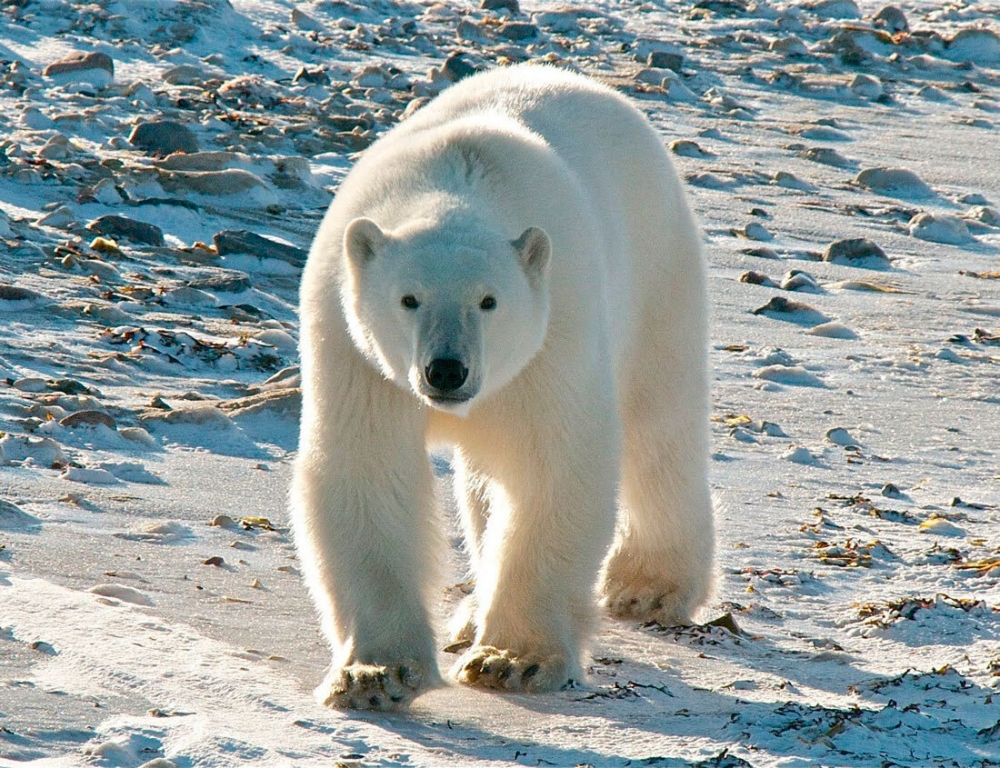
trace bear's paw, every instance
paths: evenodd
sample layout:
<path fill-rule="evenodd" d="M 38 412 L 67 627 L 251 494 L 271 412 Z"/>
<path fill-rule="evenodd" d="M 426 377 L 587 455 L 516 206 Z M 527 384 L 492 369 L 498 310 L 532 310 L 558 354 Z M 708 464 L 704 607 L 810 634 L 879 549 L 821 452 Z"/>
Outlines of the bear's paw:
<path fill-rule="evenodd" d="M 316 690 L 316 697 L 322 705 L 333 708 L 386 711 L 405 708 L 421 692 L 427 687 L 420 664 L 413 662 L 388 665 L 354 663 L 331 671 L 324 682 Z"/>
<path fill-rule="evenodd" d="M 604 582 L 602 604 L 611 616 L 622 619 L 644 622 L 656 622 L 664 626 L 687 626 L 693 623 L 681 595 L 674 584 L 666 581 L 633 577 L 627 580 L 608 578 Z"/>
<path fill-rule="evenodd" d="M 454 666 L 452 674 L 457 681 L 464 684 L 512 692 L 546 692 L 573 687 L 578 683 L 570 677 L 570 667 L 565 657 L 557 655 L 516 655 L 507 650 L 503 650 L 490 646 L 478 645 L 469 649 Z"/>

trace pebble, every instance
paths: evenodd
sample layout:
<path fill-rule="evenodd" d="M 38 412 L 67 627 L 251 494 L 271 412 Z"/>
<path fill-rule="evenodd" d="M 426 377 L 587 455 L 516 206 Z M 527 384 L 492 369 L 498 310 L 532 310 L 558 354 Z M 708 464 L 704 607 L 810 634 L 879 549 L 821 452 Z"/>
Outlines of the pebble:
<path fill-rule="evenodd" d="M 647 67 L 662 69 L 668 69 L 679 73 L 683 67 L 683 55 L 676 53 L 656 50 L 649 53 L 646 61 Z"/>
<path fill-rule="evenodd" d="M 76 223 L 77 219 L 75 213 L 67 206 L 61 205 L 37 220 L 37 225 L 50 227 L 58 229 L 65 229 Z"/>
<path fill-rule="evenodd" d="M 240 169 L 226 169 L 218 171 L 174 171 L 160 170 L 158 178 L 161 185 L 167 192 L 199 194 L 213 196 L 225 196 L 242 195 L 255 190 L 269 191 L 267 185 L 253 173 Z"/>
<path fill-rule="evenodd" d="M 157 445 L 156 441 L 148 431 L 140 427 L 126 427 L 119 430 L 119 435 L 125 439 L 139 444 L 145 447 L 151 448 Z"/>
<path fill-rule="evenodd" d="M 48 303 L 48 299 L 42 294 L 34 290 L 13 285 L 0 283 L 0 312 L 20 312 L 35 308 Z"/>
<path fill-rule="evenodd" d="M 121 215 L 109 214 L 100 217 L 88 223 L 87 229 L 91 231 L 118 239 L 123 238 L 135 242 L 159 247 L 165 244 L 162 230 L 158 226 L 129 218 Z"/>
<path fill-rule="evenodd" d="M 48 65 L 42 71 L 43 76 L 51 79 L 61 85 L 76 84 L 80 83 L 94 86 L 99 89 L 105 88 L 113 81 L 114 73 L 114 66 L 112 58 L 105 53 L 97 52 L 72 54 Z"/>
<path fill-rule="evenodd" d="M 916 215 L 908 222 L 907 229 L 911 236 L 927 241 L 945 244 L 960 245 L 975 242 L 975 238 L 971 234 L 965 222 L 956 216 L 923 212 Z"/>
<path fill-rule="evenodd" d="M 506 22 L 501 24 L 497 31 L 499 35 L 510 40 L 517 41 L 523 41 L 535 38 L 539 33 L 539 29 L 535 24 L 528 22 Z"/>
<path fill-rule="evenodd" d="M 826 440 L 836 445 L 847 447 L 860 447 L 860 443 L 852 437 L 847 429 L 840 427 L 835 427 L 828 430 L 825 435 Z"/>
<path fill-rule="evenodd" d="M 164 120 L 141 123 L 134 127 L 128 138 L 129 142 L 134 146 L 139 148 L 154 156 L 166 156 L 174 152 L 194 153 L 199 151 L 198 141 L 194 133 L 184 125 L 175 121 Z"/>
<path fill-rule="evenodd" d="M 114 419 L 105 412 L 96 410 L 83 410 L 69 415 L 59 421 L 60 425 L 68 428 L 87 427 L 104 426 L 112 430 L 116 430 L 117 425 Z"/>
<path fill-rule="evenodd" d="M 828 262 L 872 269 L 887 269 L 891 267 L 891 263 L 885 251 L 875 242 L 867 238 L 851 238 L 835 241 L 828 246 L 822 255 L 823 261 Z"/>
<path fill-rule="evenodd" d="M 965 62 L 988 66 L 1000 63 L 1000 36 L 992 30 L 987 28 L 968 28 L 959 31 L 946 45 L 946 56 L 953 61 Z"/>
<path fill-rule="evenodd" d="M 210 523 L 210 526 L 227 528 L 235 526 L 236 524 L 235 520 L 231 517 L 225 514 L 214 517 Z"/>
<path fill-rule="evenodd" d="M 815 190 L 815 186 L 807 181 L 801 179 L 790 172 L 779 171 L 772 177 L 771 184 L 785 188 L 803 191 L 811 191 Z"/>
<path fill-rule="evenodd" d="M 308 253 L 302 249 L 261 236 L 246 230 L 225 230 L 216 234 L 213 238 L 213 242 L 217 251 L 220 256 L 231 254 L 246 254 L 263 258 L 272 258 L 284 261 L 297 267 L 303 267 Z"/>
<path fill-rule="evenodd" d="M 476 73 L 478 70 L 464 59 L 461 53 L 455 53 L 448 57 L 442 66 L 442 72 L 447 78 L 453 82 L 457 82 Z"/>
<path fill-rule="evenodd" d="M 518 0 L 482 0 L 480 7 L 484 10 L 505 10 L 515 15 L 519 13 L 520 9 Z"/>
<path fill-rule="evenodd" d="M 905 14 L 899 7 L 890 5 L 882 8 L 874 15 L 873 19 L 874 25 L 891 33 L 904 32 L 909 31 L 909 26 Z"/>
<path fill-rule="evenodd" d="M 864 98 L 875 100 L 881 98 L 884 94 L 884 88 L 881 81 L 877 78 L 868 74 L 858 73 L 852 80 L 849 87 L 855 94 Z"/>
<path fill-rule="evenodd" d="M 752 240 L 765 242 L 773 240 L 774 236 L 768 229 L 758 222 L 751 222 L 740 230 L 738 230 L 738 234 L 748 239 Z"/>
<path fill-rule="evenodd" d="M 774 296 L 764 305 L 752 310 L 752 314 L 770 316 L 805 325 L 816 325 L 831 320 L 827 316 L 807 304 L 795 301 L 791 301 L 781 296 Z"/>
<path fill-rule="evenodd" d="M 837 321 L 831 321 L 826 323 L 822 323 L 806 330 L 805 333 L 815 336 L 828 338 L 848 340 L 853 340 L 858 338 L 857 333 L 847 326 Z"/>
<path fill-rule="evenodd" d="M 933 190 L 916 174 L 908 169 L 885 167 L 863 169 L 855 179 L 856 184 L 877 193 L 906 198 L 920 198 L 934 196 Z"/>
<path fill-rule="evenodd" d="M 776 364 L 760 368 L 753 373 L 754 378 L 779 384 L 793 386 L 816 387 L 822 388 L 825 386 L 819 378 L 801 366 Z"/>
<path fill-rule="evenodd" d="M 812 147 L 799 152 L 799 156 L 808 160 L 833 167 L 842 168 L 854 166 L 854 162 L 848 159 L 835 149 L 823 147 Z"/>
<path fill-rule="evenodd" d="M 214 274 L 209 277 L 188 281 L 187 285 L 196 289 L 226 293 L 241 293 L 251 288 L 251 280 L 246 273 L 233 270 L 219 270 L 218 274 Z"/>
<path fill-rule="evenodd" d="M 693 141 L 689 140 L 675 140 L 670 143 L 669 147 L 672 152 L 680 156 L 694 158 L 703 158 L 714 157 L 714 154 L 703 149 L 700 145 Z"/>
<path fill-rule="evenodd" d="M 783 277 L 779 285 L 780 289 L 791 291 L 816 292 L 820 292 L 820 287 L 815 277 L 809 273 L 801 270 L 789 270 Z"/>
<path fill-rule="evenodd" d="M 754 271 L 747 271 L 740 275 L 739 282 L 755 285 L 760 285 L 766 287 L 778 287 L 774 281 L 765 274 Z"/>

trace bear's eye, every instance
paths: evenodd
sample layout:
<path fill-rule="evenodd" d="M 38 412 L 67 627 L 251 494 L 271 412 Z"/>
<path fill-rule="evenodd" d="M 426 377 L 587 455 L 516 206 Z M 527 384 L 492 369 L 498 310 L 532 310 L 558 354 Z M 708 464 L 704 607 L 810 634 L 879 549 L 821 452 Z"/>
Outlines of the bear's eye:
<path fill-rule="evenodd" d="M 402 297 L 401 302 L 402 306 L 407 309 L 413 310 L 417 309 L 420 305 L 418 301 L 415 296 L 409 294 Z"/>
<path fill-rule="evenodd" d="M 480 309 L 486 311 L 494 310 L 497 305 L 496 299 L 490 295 L 486 295 L 482 300 L 480 304 Z"/>

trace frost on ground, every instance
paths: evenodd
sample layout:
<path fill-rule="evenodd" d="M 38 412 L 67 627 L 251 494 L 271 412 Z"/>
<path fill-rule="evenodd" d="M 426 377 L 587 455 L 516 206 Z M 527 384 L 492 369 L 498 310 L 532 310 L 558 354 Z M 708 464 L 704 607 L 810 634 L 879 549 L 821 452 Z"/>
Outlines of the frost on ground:
<path fill-rule="evenodd" d="M 1000 765 L 1000 482 L 997 435 L 1000 430 L 1000 31 L 991 5 L 849 0 L 618 4 L 388 2 L 74 2 L 23 0 L 0 8 L 0 722 L 0 761 L 41 765 L 679 765 Z M 310 236 L 355 153 L 434 94 L 478 68 L 524 59 L 577 68 L 630 93 L 662 131 L 703 222 L 711 274 L 715 383 L 713 484 L 719 505 L 719 596 L 702 618 L 717 623 L 684 630 L 605 621 L 593 649 L 587 686 L 549 696 L 499 696 L 451 688 L 422 697 L 408 716 L 350 716 L 320 708 L 310 696 L 328 658 L 301 583 L 283 509 L 297 420 L 296 287 Z M 451 588 L 441 594 L 442 617 L 463 595 L 458 555 Z M 451 477 L 443 458 L 436 462 L 443 494 Z"/>

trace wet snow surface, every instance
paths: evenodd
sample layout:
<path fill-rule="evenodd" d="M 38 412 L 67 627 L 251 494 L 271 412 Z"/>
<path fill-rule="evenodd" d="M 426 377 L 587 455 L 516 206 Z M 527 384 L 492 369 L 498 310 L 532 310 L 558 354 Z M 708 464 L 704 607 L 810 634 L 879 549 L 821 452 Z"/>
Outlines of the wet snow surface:
<path fill-rule="evenodd" d="M 898 8 L 860 0 L 545 3 L 455 3 L 250 0 L 19 0 L 0 7 L 0 762 L 55 766 L 400 765 L 1000 765 L 1000 221 L 1000 30 L 992 3 L 901 2 Z M 549 696 L 504 696 L 453 688 L 426 695 L 405 717 L 324 711 L 310 697 L 328 659 L 299 576 L 284 505 L 298 412 L 296 289 L 304 255 L 323 210 L 355 155 L 405 114 L 473 69 L 521 60 L 546 61 L 591 73 L 631 95 L 663 133 L 704 225 L 713 309 L 713 485 L 718 500 L 719 594 L 701 618 L 718 624 L 682 629 L 604 621 L 593 649 L 587 686 Z M 440 592 L 442 616 L 460 599 L 462 575 L 457 558 L 451 587 Z M 443 459 L 437 463 L 443 494 L 451 479 Z"/>

